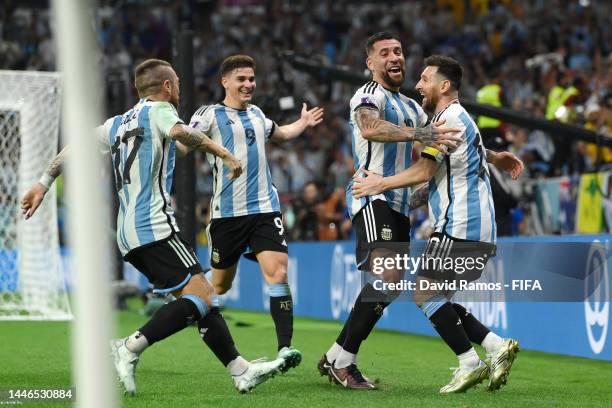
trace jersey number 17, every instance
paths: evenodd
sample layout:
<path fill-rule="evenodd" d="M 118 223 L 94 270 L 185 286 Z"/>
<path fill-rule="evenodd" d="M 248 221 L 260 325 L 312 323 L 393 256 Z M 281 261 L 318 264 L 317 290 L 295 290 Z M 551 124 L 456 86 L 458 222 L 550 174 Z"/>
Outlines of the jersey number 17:
<path fill-rule="evenodd" d="M 130 170 L 133 163 L 144 138 L 144 128 L 138 127 L 125 132 L 123 136 L 117 136 L 114 143 L 111 147 L 111 152 L 113 156 L 113 164 L 117 191 L 120 191 L 124 184 L 131 184 Z M 122 157 L 125 155 L 121 152 L 127 150 L 127 157 L 123 165 L 123 169 L 121 169 Z"/>

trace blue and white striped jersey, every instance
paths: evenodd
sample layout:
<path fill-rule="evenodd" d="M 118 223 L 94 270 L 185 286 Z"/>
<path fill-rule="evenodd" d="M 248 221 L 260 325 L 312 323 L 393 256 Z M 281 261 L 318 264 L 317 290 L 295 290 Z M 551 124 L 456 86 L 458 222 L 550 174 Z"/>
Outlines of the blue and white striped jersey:
<path fill-rule="evenodd" d="M 227 179 L 228 169 L 224 167 L 222 160 L 211 154 L 207 154 L 207 159 L 213 169 L 213 178 L 214 182 L 211 209 L 213 219 L 274 212 L 280 211 L 280 206 L 277 190 L 273 185 L 270 171 L 266 157 L 265 144 L 274 131 L 275 123 L 266 117 L 260 108 L 254 105 L 249 105 L 244 111 L 228 107 L 221 104 L 200 107 L 191 118 L 190 126 L 199 129 L 213 140 L 228 149 L 241 163 L 243 167 L 243 172 L 238 178 L 231 181 Z"/>
<path fill-rule="evenodd" d="M 117 239 L 120 250 L 124 256 L 133 249 L 167 238 L 174 232 L 179 230 L 175 220 L 168 193 L 171 189 L 175 158 L 175 141 L 169 137 L 170 130 L 176 123 L 183 123 L 178 116 L 175 108 L 168 102 L 149 101 L 141 99 L 132 109 L 122 115 L 112 117 L 97 129 L 97 135 L 105 150 L 111 153 L 118 197 L 120 206 L 117 221 Z"/>
<path fill-rule="evenodd" d="M 410 166 L 412 162 L 412 142 L 385 143 L 368 141 L 361 136 L 361 132 L 356 122 L 356 110 L 362 107 L 367 107 L 378 110 L 382 119 L 399 126 L 416 127 L 423 127 L 427 122 L 427 115 L 417 102 L 399 93 L 390 91 L 374 81 L 370 81 L 356 91 L 350 102 L 351 111 L 349 125 L 351 130 L 353 155 L 355 171 L 362 167 L 384 176 L 389 176 L 401 172 Z M 385 200 L 392 209 L 406 216 L 409 212 L 409 206 L 410 188 L 403 188 L 387 191 L 379 195 L 356 199 L 352 198 L 352 181 L 347 186 L 346 197 L 350 216 L 354 217 L 369 201 L 377 199 Z"/>
<path fill-rule="evenodd" d="M 450 127 L 462 129 L 461 134 L 463 141 L 458 148 L 445 158 L 429 183 L 429 214 L 435 232 L 443 232 L 455 238 L 492 243 L 496 243 L 496 230 L 495 215 L 490 180 L 490 174 L 487 166 L 486 153 L 479 130 L 465 109 L 458 103 L 453 103 L 444 110 L 435 115 L 432 121 L 446 120 L 444 127 Z"/>

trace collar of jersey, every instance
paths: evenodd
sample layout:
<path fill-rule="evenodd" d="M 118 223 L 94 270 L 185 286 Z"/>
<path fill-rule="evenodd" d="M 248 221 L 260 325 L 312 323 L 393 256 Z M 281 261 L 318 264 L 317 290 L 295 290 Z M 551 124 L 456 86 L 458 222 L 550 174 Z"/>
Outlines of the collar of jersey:
<path fill-rule="evenodd" d="M 238 109 L 230 107 L 226 105 L 225 105 L 223 101 L 222 101 L 218 103 L 227 108 L 242 112 L 243 111 L 247 111 L 250 106 L 250 103 L 246 108 L 242 109 Z"/>
<path fill-rule="evenodd" d="M 395 94 L 399 94 L 401 92 L 399 91 L 394 91 L 387 88 L 385 86 L 378 82 L 372 79 L 372 82 L 374 82 L 378 84 L 380 86 L 387 91 Z"/>

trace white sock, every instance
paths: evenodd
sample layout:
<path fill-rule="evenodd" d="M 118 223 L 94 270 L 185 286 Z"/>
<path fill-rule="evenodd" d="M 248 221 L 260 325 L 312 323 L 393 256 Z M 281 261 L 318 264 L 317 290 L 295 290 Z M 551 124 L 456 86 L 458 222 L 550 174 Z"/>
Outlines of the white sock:
<path fill-rule="evenodd" d="M 491 355 L 497 352 L 503 343 L 503 339 L 495 333 L 491 331 L 485 337 L 481 344 L 485 349 L 487 353 Z"/>
<path fill-rule="evenodd" d="M 356 362 L 356 354 L 351 353 L 343 349 L 335 360 L 334 365 L 334 367 L 338 369 L 347 367 L 352 364 Z"/>
<path fill-rule="evenodd" d="M 228 363 L 226 367 L 232 376 L 239 376 L 245 373 L 248 368 L 250 363 L 241 356 L 235 357 L 235 359 Z"/>
<path fill-rule="evenodd" d="M 480 359 L 477 353 L 473 347 L 466 352 L 458 355 L 460 370 L 471 370 L 477 367 L 480 361 Z"/>
<path fill-rule="evenodd" d="M 138 331 L 129 336 L 125 341 L 126 348 L 130 351 L 137 354 L 141 354 L 149 345 L 148 341 L 144 335 Z"/>
<path fill-rule="evenodd" d="M 343 348 L 335 342 L 333 344 L 326 354 L 326 357 L 328 361 L 333 363 L 338 357 Z"/>

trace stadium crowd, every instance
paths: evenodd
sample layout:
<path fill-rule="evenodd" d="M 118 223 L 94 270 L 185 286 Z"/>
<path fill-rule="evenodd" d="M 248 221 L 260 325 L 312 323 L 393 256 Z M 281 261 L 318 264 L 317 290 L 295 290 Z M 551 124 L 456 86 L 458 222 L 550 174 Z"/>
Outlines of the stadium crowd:
<path fill-rule="evenodd" d="M 96 16 L 106 94 L 108 115 L 122 113 L 137 99 L 132 84 L 133 65 L 146 58 L 172 59 L 172 32 L 188 15 L 193 16 L 196 94 L 196 104 L 207 104 L 221 100 L 222 90 L 218 83 L 218 65 L 226 55 L 247 52 L 257 60 L 257 87 L 255 102 L 273 119 L 280 123 L 296 118 L 302 101 L 326 107 L 326 120 L 287 146 L 268 145 L 268 157 L 274 181 L 280 193 L 290 238 L 301 240 L 348 238 L 351 228 L 344 202 L 344 189 L 353 172 L 347 105 L 355 87 L 335 81 L 321 82 L 291 68 L 277 53 L 287 49 L 313 60 L 336 65 L 361 73 L 365 69 L 363 44 L 368 35 L 382 28 L 399 33 L 403 39 L 408 87 L 413 87 L 420 74 L 424 57 L 438 52 L 456 57 L 465 67 L 463 98 L 477 101 L 480 89 L 491 84 L 499 84 L 498 104 L 539 117 L 576 124 L 610 135 L 612 122 L 612 5 L 609 1 L 529 0 L 502 1 L 482 0 L 391 1 L 354 2 L 343 0 L 313 2 L 286 0 L 193 0 L 188 11 L 185 2 L 161 1 L 101 1 Z M 489 147 L 509 149 L 523 157 L 528 171 L 520 182 L 503 184 L 505 208 L 496 211 L 511 217 L 512 229 L 508 233 L 530 233 L 525 217 L 513 216 L 531 198 L 531 183 L 538 178 L 589 172 L 612 162 L 612 151 L 581 142 L 563 140 L 545 133 L 494 122 L 498 137 L 488 139 Z M 55 55 L 47 1 L 7 1 L 0 10 L 0 69 L 55 70 Z M 201 155 L 197 157 L 197 211 L 201 226 L 208 222 L 208 203 L 212 187 L 211 169 Z M 427 236 L 426 212 L 418 211 L 414 215 L 417 235 Z M 202 232 L 201 243 L 207 240 Z"/>

